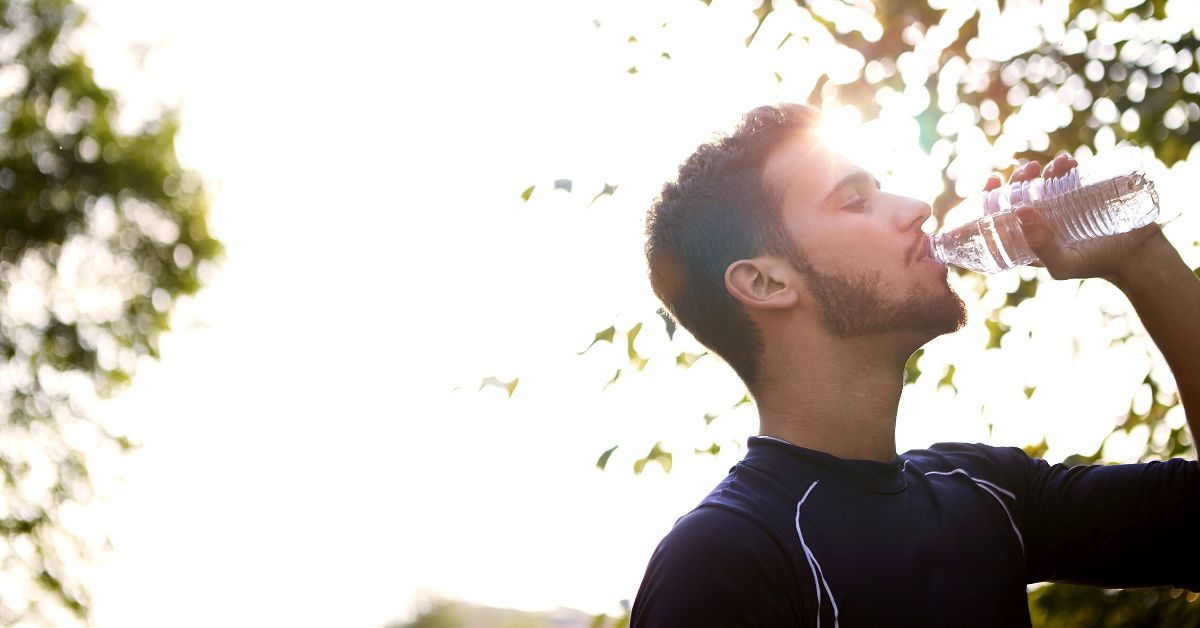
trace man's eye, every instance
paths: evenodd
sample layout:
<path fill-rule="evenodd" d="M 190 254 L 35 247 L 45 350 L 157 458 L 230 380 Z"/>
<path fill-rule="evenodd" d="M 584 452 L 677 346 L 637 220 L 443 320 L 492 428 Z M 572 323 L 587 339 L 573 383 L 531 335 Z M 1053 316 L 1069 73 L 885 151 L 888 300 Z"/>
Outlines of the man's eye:
<path fill-rule="evenodd" d="M 850 209 L 859 210 L 865 207 L 866 203 L 866 198 L 859 196 L 843 206 L 844 209 Z"/>

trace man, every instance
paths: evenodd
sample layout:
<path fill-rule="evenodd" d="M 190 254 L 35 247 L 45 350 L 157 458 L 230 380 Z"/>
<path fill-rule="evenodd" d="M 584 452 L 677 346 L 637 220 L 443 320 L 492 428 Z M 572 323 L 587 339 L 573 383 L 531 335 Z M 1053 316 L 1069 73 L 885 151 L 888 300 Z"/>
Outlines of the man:
<path fill-rule="evenodd" d="M 632 611 L 633 626 L 1029 626 L 1026 584 L 1050 579 L 1116 588 L 1166 584 L 1200 591 L 1200 466 L 1189 460 L 1069 468 L 1031 459 L 1021 449 L 945 443 L 897 455 L 894 435 L 905 361 L 923 343 L 964 325 L 966 308 L 946 283 L 947 268 L 929 259 L 921 226 L 932 212 L 926 203 L 882 192 L 873 177 L 815 139 L 816 112 L 806 106 L 786 105 L 753 110 L 732 135 L 701 147 L 681 167 L 677 181 L 667 184 L 648 216 L 646 250 L 653 288 L 676 319 L 736 370 L 757 400 L 761 434 L 750 439 L 746 456 L 698 507 L 680 519 L 652 556 Z M 1125 292 L 1175 375 L 1193 437 L 1200 432 L 1200 282 L 1154 224 L 1122 235 L 1061 247 L 1046 220 L 1029 206 L 1016 210 L 1028 243 L 1054 278 L 1103 277 Z M 1055 177 L 1075 166 L 1073 159 L 1058 157 L 1044 174 Z M 1032 161 L 1013 174 L 1013 181 L 1036 177 L 1039 165 Z"/>

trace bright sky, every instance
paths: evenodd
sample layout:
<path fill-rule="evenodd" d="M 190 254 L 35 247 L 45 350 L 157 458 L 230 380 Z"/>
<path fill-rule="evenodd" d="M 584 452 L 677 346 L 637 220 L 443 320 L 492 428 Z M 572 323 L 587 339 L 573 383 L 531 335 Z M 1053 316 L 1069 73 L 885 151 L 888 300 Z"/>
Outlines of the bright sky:
<path fill-rule="evenodd" d="M 707 357 L 685 372 L 662 358 L 600 393 L 624 358 L 624 341 L 576 357 L 599 329 L 648 321 L 637 347 L 646 356 L 696 349 L 684 336 L 671 343 L 647 315 L 656 309 L 640 264 L 640 218 L 656 189 L 689 151 L 751 106 L 807 95 L 806 77 L 774 80 L 775 57 L 744 49 L 728 29 L 746 29 L 745 13 L 716 14 L 690 2 L 485 2 L 433 3 L 349 1 L 308 9 L 282 1 L 89 0 L 94 24 L 82 41 L 102 83 L 123 93 L 132 119 L 162 101 L 182 105 L 179 157 L 213 185 L 212 227 L 229 252 L 211 287 L 178 309 L 159 364 L 144 363 L 132 389 L 96 410 L 106 420 L 126 426 L 143 447 L 114 468 L 126 479 L 103 487 L 109 499 L 98 511 L 114 547 L 92 573 L 98 626 L 376 626 L 409 616 L 418 596 L 442 595 L 486 604 L 534 609 L 564 606 L 614 614 L 634 594 L 649 553 L 674 520 L 696 503 L 741 455 L 736 445 L 757 428 L 752 408 L 725 413 L 706 428 L 700 418 L 736 403 L 743 393 L 731 371 Z M 1022 445 L 1049 433 L 1052 458 L 1096 447 L 1137 390 L 1148 359 L 1139 344 L 1108 348 L 1124 323 L 1101 315 L 1124 310 L 1107 285 L 1068 283 L 1046 288 L 1014 313 L 1004 352 L 981 353 L 987 333 L 978 310 L 967 330 L 929 345 L 921 366 L 933 372 L 957 362 L 957 397 L 928 378 L 903 397 L 899 438 L 902 450 L 948 439 Z M 869 168 L 894 168 L 884 185 L 929 200 L 937 194 L 939 162 L 916 151 L 916 129 L 902 99 L 864 130 L 880 149 L 857 153 Z M 629 467 L 658 440 L 677 454 L 670 476 L 653 466 L 636 478 Z M 499 389 L 474 390 L 482 377 L 522 378 L 511 401 Z M 988 279 L 995 299 L 1019 277 L 1014 272 Z M 595 469 L 597 455 L 618 443 L 607 472 Z M 139 70 L 130 51 L 136 43 L 153 46 Z M 1026 381 L 1046 381 L 1029 405 L 1021 392 Z M 714 441 L 725 446 L 719 457 L 690 455 Z M 606 183 L 620 184 L 617 193 L 586 207 Z M 981 183 L 995 155 L 988 153 L 972 170 Z M 818 40 L 808 49 L 783 51 L 798 58 L 823 53 Z M 848 125 L 861 121 L 851 109 L 829 116 Z M 572 194 L 551 189 L 560 177 L 574 181 Z M 1104 390 L 1077 393 L 1101 377 Z"/>

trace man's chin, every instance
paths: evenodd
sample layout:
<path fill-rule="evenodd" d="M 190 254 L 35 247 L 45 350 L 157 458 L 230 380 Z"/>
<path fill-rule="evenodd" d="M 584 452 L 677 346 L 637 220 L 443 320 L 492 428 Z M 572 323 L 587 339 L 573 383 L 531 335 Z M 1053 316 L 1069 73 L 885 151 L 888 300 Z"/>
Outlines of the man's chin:
<path fill-rule="evenodd" d="M 961 297 L 945 282 L 931 294 L 922 294 L 915 289 L 909 302 L 915 331 L 923 331 L 936 336 L 955 332 L 963 328 L 967 321 L 967 312 L 965 304 Z"/>

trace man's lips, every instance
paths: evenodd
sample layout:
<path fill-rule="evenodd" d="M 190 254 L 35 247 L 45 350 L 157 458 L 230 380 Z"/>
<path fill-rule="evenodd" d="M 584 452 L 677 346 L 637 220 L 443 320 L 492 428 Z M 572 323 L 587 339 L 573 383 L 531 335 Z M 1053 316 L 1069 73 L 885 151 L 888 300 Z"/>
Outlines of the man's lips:
<path fill-rule="evenodd" d="M 918 237 L 916 241 L 911 247 L 912 251 L 910 258 L 913 263 L 919 262 L 929 258 L 928 243 L 928 236 L 923 235 Z"/>

